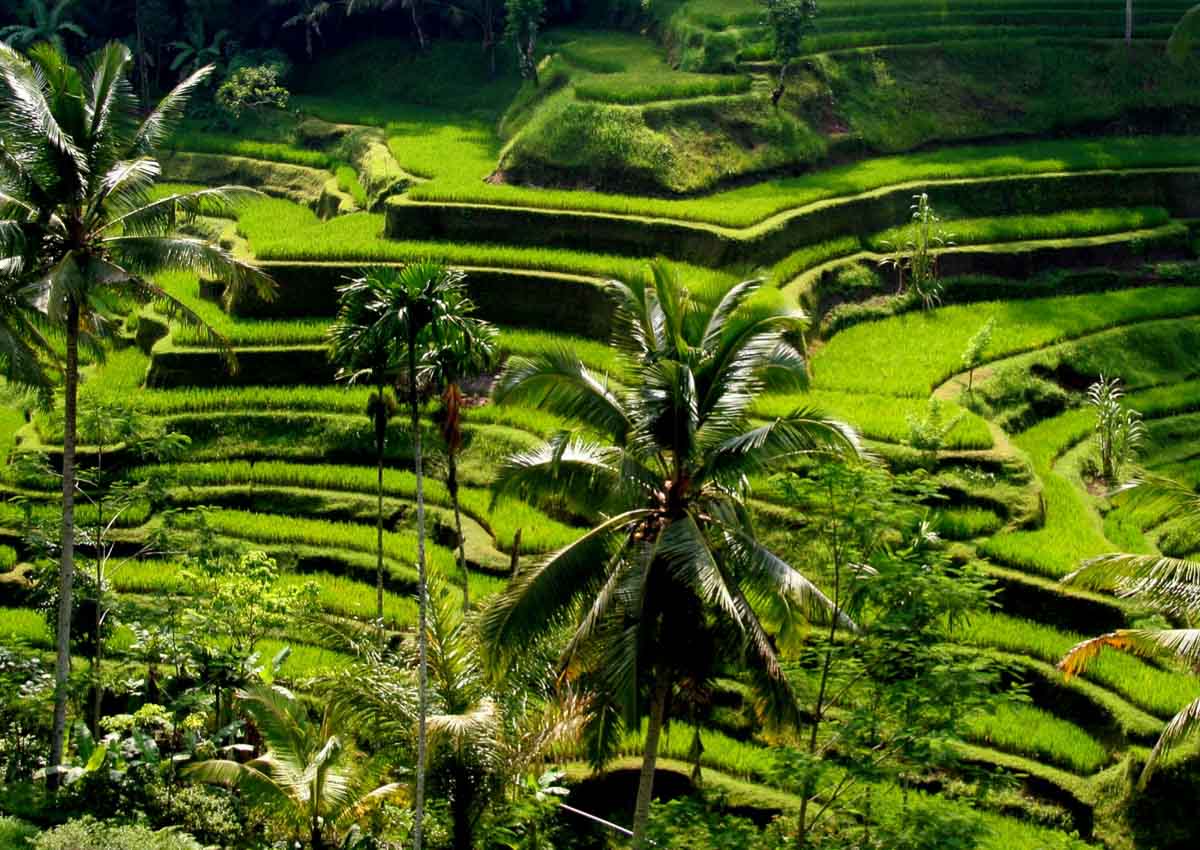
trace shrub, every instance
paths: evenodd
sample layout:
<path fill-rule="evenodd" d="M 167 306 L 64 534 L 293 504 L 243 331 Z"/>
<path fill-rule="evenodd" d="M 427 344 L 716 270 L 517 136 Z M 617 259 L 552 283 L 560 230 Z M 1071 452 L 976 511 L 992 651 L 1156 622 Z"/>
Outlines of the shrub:
<path fill-rule="evenodd" d="M 32 825 L 13 817 L 0 817 L 0 850 L 24 850 L 28 847 L 27 840 L 33 837 L 37 831 Z"/>
<path fill-rule="evenodd" d="M 268 108 L 285 109 L 288 103 L 290 93 L 280 84 L 278 67 L 271 65 L 238 68 L 218 87 L 215 97 L 217 106 L 237 121 L 248 111 L 253 112 Z"/>
<path fill-rule="evenodd" d="M 156 831 L 140 825 L 118 825 L 101 822 L 89 817 L 71 821 L 32 839 L 30 843 L 33 850 L 200 850 L 200 845 L 187 834 L 169 830 Z"/>

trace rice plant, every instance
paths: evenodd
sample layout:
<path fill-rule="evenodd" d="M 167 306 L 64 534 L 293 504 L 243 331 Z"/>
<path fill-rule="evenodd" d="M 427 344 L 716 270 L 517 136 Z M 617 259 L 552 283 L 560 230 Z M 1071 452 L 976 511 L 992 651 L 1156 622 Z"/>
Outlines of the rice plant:
<path fill-rule="evenodd" d="M 1002 703 L 991 713 L 974 717 L 969 723 L 967 734 L 969 738 L 983 742 L 1003 750 L 1028 755 L 1036 759 L 1061 766 L 1080 774 L 1092 774 L 1109 762 L 1109 755 L 1102 745 L 1079 727 L 1040 708 L 1025 704 Z"/>

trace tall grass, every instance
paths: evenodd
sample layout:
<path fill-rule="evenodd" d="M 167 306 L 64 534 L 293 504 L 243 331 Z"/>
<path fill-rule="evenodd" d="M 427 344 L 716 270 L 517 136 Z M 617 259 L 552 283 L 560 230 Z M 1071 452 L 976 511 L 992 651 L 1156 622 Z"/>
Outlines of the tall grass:
<path fill-rule="evenodd" d="M 1127 654 L 1106 651 L 1087 671 L 1087 678 L 1122 695 L 1134 704 L 1161 718 L 1170 717 L 1200 695 L 1200 678 L 1185 672 L 1161 669 Z M 960 631 L 959 638 L 969 644 L 992 647 L 1029 656 L 1055 664 L 1084 636 L 1026 620 L 995 613 L 977 615 Z"/>
<path fill-rule="evenodd" d="M 134 472 L 136 477 L 165 476 L 184 486 L 221 486 L 245 484 L 374 494 L 376 486 L 376 469 L 340 465 L 296 464 L 274 461 L 232 461 L 176 464 L 142 468 Z M 509 498 L 498 500 L 493 507 L 490 491 L 462 486 L 459 496 L 464 512 L 495 532 L 498 547 L 510 551 L 516 531 L 522 531 L 521 552 L 538 553 L 562 547 L 576 540 L 581 531 L 553 519 L 522 502 Z M 415 498 L 415 474 L 405 470 L 387 469 L 384 475 L 385 494 L 389 497 L 410 500 Z M 444 484 L 435 478 L 425 477 L 425 494 L 430 503 L 444 507 L 451 507 L 451 498 Z"/>
<path fill-rule="evenodd" d="M 928 402 L 918 399 L 889 397 L 881 395 L 839 392 L 831 390 L 816 390 L 804 393 L 763 395 L 753 405 L 753 415 L 766 418 L 786 417 L 799 407 L 811 407 L 854 425 L 864 436 L 886 442 L 902 443 L 909 439 L 909 417 L 922 418 L 928 413 Z M 947 437 L 945 449 L 990 449 L 993 445 L 993 438 L 986 423 L 977 415 L 953 403 L 946 403 L 943 411 L 949 420 L 961 416 L 959 423 Z"/>
<path fill-rule="evenodd" d="M 989 317 L 996 323 L 989 355 L 993 359 L 1038 348 L 1123 324 L 1200 313 L 1200 290 L 1183 287 L 1160 287 L 1037 299 L 952 305 L 928 312 L 915 312 L 853 326 L 837 334 L 813 358 L 814 386 L 825 389 L 923 397 L 960 369 L 962 353 L 968 340 Z"/>
<path fill-rule="evenodd" d="M 40 612 L 26 608 L 12 608 L 0 607 L 0 642 L 8 646 L 16 643 L 25 644 L 36 649 L 51 649 L 54 644 L 52 632 L 44 617 Z"/>
<path fill-rule="evenodd" d="M 968 737 L 990 744 L 1004 750 L 1023 754 L 1064 767 L 1081 774 L 1092 774 L 1109 762 L 1109 755 L 1103 746 L 1079 727 L 1033 705 L 1003 703 L 992 713 L 973 717 L 968 726 Z"/>
<path fill-rule="evenodd" d="M 1154 228 L 1169 223 L 1171 217 L 1167 210 L 1157 207 L 1113 208 L 1068 211 L 1044 215 L 1017 215 L 998 217 L 963 219 L 948 219 L 944 224 L 950 239 L 956 245 L 988 244 L 1028 240 L 1086 237 Z M 906 228 L 894 228 L 867 238 L 867 244 L 872 250 L 886 252 L 903 243 L 907 232 Z"/>

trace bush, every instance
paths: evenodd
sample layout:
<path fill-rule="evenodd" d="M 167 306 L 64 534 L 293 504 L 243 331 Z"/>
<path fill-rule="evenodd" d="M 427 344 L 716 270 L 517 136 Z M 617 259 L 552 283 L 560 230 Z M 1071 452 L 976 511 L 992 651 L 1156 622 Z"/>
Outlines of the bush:
<path fill-rule="evenodd" d="M 32 838 L 30 843 L 33 850 L 200 850 L 200 845 L 189 835 L 171 830 L 154 831 L 144 826 L 110 824 L 86 817 L 66 824 Z"/>
<path fill-rule="evenodd" d="M 24 821 L 11 817 L 0 817 L 0 850 L 24 850 L 27 846 L 27 840 L 36 834 L 36 829 Z"/>
<path fill-rule="evenodd" d="M 284 109 L 288 105 L 289 91 L 280 84 L 278 68 L 272 65 L 262 65 L 241 68 L 235 71 L 221 84 L 216 93 L 215 98 L 217 105 L 235 120 L 239 120 L 246 111 L 254 112 L 266 108 Z"/>

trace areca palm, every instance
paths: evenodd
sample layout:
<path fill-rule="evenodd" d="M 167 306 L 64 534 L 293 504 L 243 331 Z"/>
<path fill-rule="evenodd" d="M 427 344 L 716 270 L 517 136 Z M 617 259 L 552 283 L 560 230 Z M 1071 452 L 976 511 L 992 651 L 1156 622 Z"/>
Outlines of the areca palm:
<path fill-rule="evenodd" d="M 593 373 L 570 350 L 511 360 L 494 391 L 498 402 L 521 401 L 578 420 L 585 436 L 556 435 L 540 448 L 511 457 L 498 476 L 497 491 L 542 499 L 601 517 L 581 538 L 520 575 L 484 616 L 483 633 L 502 663 L 516 650 L 568 622 L 574 630 L 563 657 L 568 670 L 594 678 L 609 705 L 620 708 L 627 724 L 637 719 L 639 685 L 646 684 L 650 693 L 648 731 L 633 823 L 635 846 L 644 840 L 659 740 L 673 684 L 688 666 L 694 638 L 713 623 L 739 638 L 749 666 L 778 715 L 795 720 L 795 703 L 759 610 L 783 617 L 794 608 L 812 617 L 833 616 L 832 602 L 810 581 L 758 542 L 746 508 L 747 476 L 809 452 L 857 454 L 858 438 L 849 427 L 808 410 L 758 425 L 749 420 L 750 405 L 771 379 L 803 381 L 805 360 L 790 341 L 803 325 L 804 314 L 787 306 L 778 292 L 762 292 L 759 280 L 740 283 L 719 298 L 703 299 L 689 292 L 660 264 L 646 280 L 609 284 L 617 307 L 614 343 L 625 353 L 624 386 Z"/>
<path fill-rule="evenodd" d="M 295 827 L 298 836 L 305 836 L 314 850 L 340 846 L 340 837 L 375 805 L 400 793 L 403 787 L 396 783 L 378 784 L 385 770 L 379 759 L 365 759 L 333 727 L 333 712 L 327 708 L 319 725 L 310 721 L 304 704 L 280 687 L 259 686 L 237 693 L 238 705 L 261 735 L 266 748 L 262 755 L 246 763 L 216 758 L 187 767 L 183 773 L 196 781 L 238 789 L 250 803 L 267 809 Z"/>
<path fill-rule="evenodd" d="M 384 592 L 383 501 L 384 458 L 388 422 L 394 413 L 394 401 L 386 392 L 387 385 L 396 375 L 398 353 L 394 330 L 381 324 L 375 304 L 378 288 L 374 279 L 368 276 L 350 281 L 339 289 L 339 308 L 337 318 L 329 330 L 331 360 L 339 366 L 336 378 L 352 383 L 365 382 L 376 388 L 368 403 L 367 414 L 373 422 L 376 448 L 377 476 L 377 534 L 376 617 L 382 635 Z"/>
<path fill-rule="evenodd" d="M 181 117 L 189 96 L 212 69 L 200 69 L 170 93 L 141 121 L 137 120 L 138 104 L 126 77 L 132 56 L 125 46 L 113 43 L 92 55 L 77 69 L 52 45 L 38 45 L 26 57 L 0 44 L 0 235 L 0 267 L 19 270 L 35 289 L 38 308 L 65 332 L 63 480 L 63 530 L 57 639 L 56 700 L 51 765 L 61 764 L 64 740 L 74 553 L 75 441 L 80 338 L 101 330 L 122 301 L 154 301 L 173 317 L 205 330 L 214 343 L 228 350 L 224 339 L 207 327 L 197 314 L 149 279 L 166 270 L 187 270 L 225 281 L 229 298 L 251 284 L 267 297 L 271 294 L 270 280 L 207 240 L 177 235 L 177 227 L 202 213 L 228 208 L 242 189 L 223 187 L 154 197 L 152 190 L 161 170 L 154 154 Z"/>
<path fill-rule="evenodd" d="M 437 263 L 424 261 L 402 267 L 383 266 L 370 269 L 356 285 L 357 294 L 353 297 L 362 299 L 364 313 L 372 318 L 366 320 L 364 333 L 378 341 L 389 340 L 394 347 L 395 359 L 407 376 L 407 393 L 416 484 L 417 564 L 418 580 L 418 741 L 415 800 L 414 847 L 418 850 L 422 847 L 427 751 L 428 683 L 428 582 L 425 552 L 425 523 L 418 371 L 423 352 L 438 345 L 465 326 L 463 318 L 457 311 L 465 300 L 462 291 L 463 274 Z"/>
<path fill-rule="evenodd" d="M 83 40 L 87 37 L 86 33 L 80 26 L 66 18 L 67 13 L 75 0 L 58 0 L 52 5 L 43 0 L 28 0 L 25 7 L 26 23 L 10 25 L 0 30 L 0 41 L 4 41 L 16 48 L 24 48 L 40 42 L 48 42 L 65 53 L 64 34 L 72 34 Z"/>
<path fill-rule="evenodd" d="M 441 389 L 441 407 L 438 422 L 447 455 L 447 489 L 451 497 L 458 541 L 458 565 L 463 580 L 463 611 L 470 607 L 469 580 L 461 515 L 457 469 L 457 456 L 462 446 L 463 380 L 480 374 L 493 366 L 497 356 L 497 332 L 493 326 L 481 320 L 465 318 L 474 310 L 474 305 L 464 298 L 462 302 L 452 307 L 452 312 L 464 318 L 426 353 L 420 371 L 422 382 Z"/>
<path fill-rule="evenodd" d="M 1176 621 L 1181 627 L 1164 629 L 1122 629 L 1080 642 L 1068 652 L 1059 665 L 1068 678 L 1083 673 L 1104 649 L 1115 649 L 1149 657 L 1171 657 L 1181 660 L 1194 670 L 1200 668 L 1200 561 L 1154 554 L 1109 554 L 1088 561 L 1063 581 L 1090 589 L 1112 590 L 1125 597 L 1138 599 Z M 1139 783 L 1144 786 L 1165 757 L 1186 737 L 1200 729 L 1200 698 L 1185 707 L 1168 723 L 1147 760 Z M 1200 496 L 1174 482 L 1154 480 L 1137 485 L 1179 515 L 1184 531 L 1193 537 L 1200 534 Z"/>

